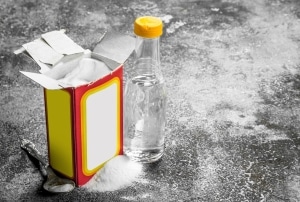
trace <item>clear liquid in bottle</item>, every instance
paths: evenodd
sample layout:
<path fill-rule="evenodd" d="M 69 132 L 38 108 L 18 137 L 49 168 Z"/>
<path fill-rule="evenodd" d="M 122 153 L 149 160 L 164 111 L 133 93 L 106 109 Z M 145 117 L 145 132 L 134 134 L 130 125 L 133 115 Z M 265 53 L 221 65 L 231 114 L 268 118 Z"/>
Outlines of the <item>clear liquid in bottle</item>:
<path fill-rule="evenodd" d="M 163 155 L 164 149 L 164 138 L 165 116 L 166 95 L 163 81 L 159 80 L 155 75 L 142 75 L 133 78 L 128 84 L 126 94 L 127 95 L 126 105 L 131 107 L 125 107 L 125 128 L 127 135 L 127 139 L 125 137 L 124 152 L 134 160 L 145 162 L 152 162 L 158 160 Z"/>

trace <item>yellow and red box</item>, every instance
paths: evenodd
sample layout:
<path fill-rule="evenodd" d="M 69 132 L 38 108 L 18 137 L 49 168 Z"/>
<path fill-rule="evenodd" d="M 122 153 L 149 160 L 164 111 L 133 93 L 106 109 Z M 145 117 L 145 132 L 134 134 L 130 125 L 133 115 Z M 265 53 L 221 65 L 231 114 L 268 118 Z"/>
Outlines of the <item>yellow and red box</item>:
<path fill-rule="evenodd" d="M 47 128 L 47 132 L 49 163 L 54 170 L 60 174 L 70 179 L 74 180 L 77 186 L 81 186 L 88 182 L 91 178 L 107 161 L 115 156 L 123 153 L 123 64 L 134 49 L 134 38 L 114 33 L 106 33 L 105 35 L 92 52 L 88 50 L 80 50 L 74 53 L 68 54 L 63 54 L 63 58 L 58 57 L 51 67 L 47 64 L 38 59 L 37 54 L 30 54 L 30 48 L 23 44 L 24 50 L 18 52 L 26 51 L 41 67 L 40 73 L 22 72 L 25 76 L 30 78 L 44 87 L 45 109 Z M 55 77 L 63 72 L 67 71 L 72 65 L 76 65 L 84 57 L 92 58 L 103 61 L 111 70 L 110 73 L 95 81 L 78 87 L 69 87 L 61 86 L 57 81 Z M 52 48 L 56 45 L 51 46 L 51 43 L 48 44 Z M 62 40 L 67 35 L 63 35 Z M 57 75 L 51 77 L 48 75 Z"/>

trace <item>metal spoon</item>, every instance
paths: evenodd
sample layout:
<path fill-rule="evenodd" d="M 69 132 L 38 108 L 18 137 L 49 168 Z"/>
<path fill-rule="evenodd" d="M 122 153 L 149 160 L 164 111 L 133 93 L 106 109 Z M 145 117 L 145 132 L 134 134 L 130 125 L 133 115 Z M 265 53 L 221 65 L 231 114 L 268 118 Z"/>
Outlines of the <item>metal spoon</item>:
<path fill-rule="evenodd" d="M 22 148 L 27 151 L 30 155 L 39 161 L 41 165 L 40 167 L 42 175 L 47 178 L 46 182 L 43 184 L 43 188 L 47 191 L 53 193 L 59 193 L 68 192 L 72 191 L 75 187 L 75 183 L 71 180 L 58 177 L 54 172 L 50 166 L 43 159 L 43 158 L 38 150 L 36 149 L 34 144 L 28 140 L 24 139 L 21 144 L 21 148 Z"/>

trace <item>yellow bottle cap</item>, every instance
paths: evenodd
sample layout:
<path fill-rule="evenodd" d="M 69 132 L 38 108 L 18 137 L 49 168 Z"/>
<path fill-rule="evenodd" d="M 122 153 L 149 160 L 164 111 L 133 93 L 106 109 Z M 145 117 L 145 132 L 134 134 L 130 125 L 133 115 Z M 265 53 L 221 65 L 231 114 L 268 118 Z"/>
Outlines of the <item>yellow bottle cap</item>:
<path fill-rule="evenodd" d="M 163 32 L 163 24 L 161 19 L 156 17 L 148 16 L 144 16 L 136 19 L 134 23 L 134 33 L 138 36 L 144 37 L 147 38 L 155 38 L 161 36 Z"/>

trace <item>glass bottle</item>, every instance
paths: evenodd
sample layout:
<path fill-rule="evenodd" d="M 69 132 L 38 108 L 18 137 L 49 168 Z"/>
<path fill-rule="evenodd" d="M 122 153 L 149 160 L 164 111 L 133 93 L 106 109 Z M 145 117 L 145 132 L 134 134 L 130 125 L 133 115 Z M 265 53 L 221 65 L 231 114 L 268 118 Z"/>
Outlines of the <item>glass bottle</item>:
<path fill-rule="evenodd" d="M 164 141 L 165 137 L 164 130 L 165 126 L 166 98 L 165 85 L 160 66 L 160 56 L 159 45 L 160 37 L 163 32 L 163 22 L 158 18 L 150 16 L 145 16 L 136 19 L 134 25 L 134 32 L 136 36 L 135 57 L 133 67 L 129 73 L 129 78 L 126 84 L 125 91 L 124 127 L 125 131 L 124 138 L 124 154 L 128 156 L 133 160 L 145 163 L 153 162 L 158 160 L 162 157 L 164 150 Z"/>

